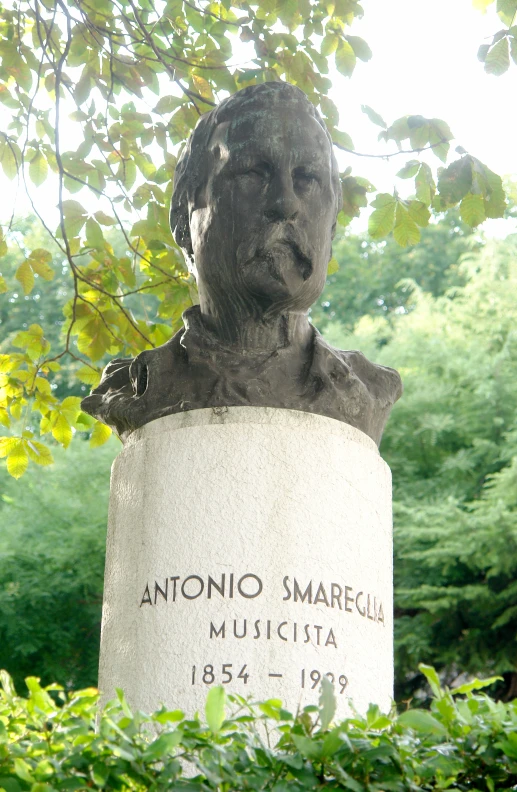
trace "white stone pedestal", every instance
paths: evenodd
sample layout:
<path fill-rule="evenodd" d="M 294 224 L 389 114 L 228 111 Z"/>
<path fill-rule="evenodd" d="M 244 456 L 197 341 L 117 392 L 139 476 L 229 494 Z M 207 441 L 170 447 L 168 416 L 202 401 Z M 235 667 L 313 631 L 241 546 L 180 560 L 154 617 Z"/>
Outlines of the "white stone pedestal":
<path fill-rule="evenodd" d="M 393 675 L 391 476 L 373 441 L 361 431 L 333 419 L 297 411 L 251 407 L 195 410 L 158 419 L 133 433 L 113 465 L 106 566 L 99 687 L 108 698 L 121 686 L 132 706 L 149 712 L 161 705 L 183 709 L 188 716 L 203 708 L 209 684 L 226 684 L 229 691 L 259 699 L 280 698 L 290 711 L 318 700 L 320 675 L 327 674 L 335 683 L 339 717 L 350 715 L 349 702 L 364 712 L 372 701 L 387 709 L 391 704 Z"/>

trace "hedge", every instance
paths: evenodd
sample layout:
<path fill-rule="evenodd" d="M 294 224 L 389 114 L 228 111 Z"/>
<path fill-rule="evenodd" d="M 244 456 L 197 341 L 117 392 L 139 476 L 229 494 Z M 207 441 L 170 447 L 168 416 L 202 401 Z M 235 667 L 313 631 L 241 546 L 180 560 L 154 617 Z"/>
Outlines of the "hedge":
<path fill-rule="evenodd" d="M 98 789 L 103 790 L 186 790 L 193 792 L 255 790 L 277 792 L 303 792 L 316 789 L 388 792 L 402 790 L 480 790 L 490 792 L 517 788 L 517 702 L 496 702 L 480 691 L 495 680 L 476 680 L 452 690 L 441 688 L 435 670 L 421 665 L 434 694 L 430 710 L 411 708 L 401 714 L 385 714 L 372 705 L 365 718 L 358 716 L 332 724 L 335 707 L 332 685 L 325 679 L 318 706 L 308 706 L 294 717 L 275 699 L 253 704 L 238 696 L 227 696 L 230 714 L 225 714 L 225 689 L 215 686 L 208 691 L 204 716 L 188 720 L 181 711 L 163 708 L 150 715 L 131 711 L 122 692 L 100 712 L 96 688 L 67 693 L 58 684 L 42 688 L 36 678 L 27 678 L 28 698 L 17 695 L 8 674 L 1 671 L 0 710 L 0 787 L 8 792 Z"/>

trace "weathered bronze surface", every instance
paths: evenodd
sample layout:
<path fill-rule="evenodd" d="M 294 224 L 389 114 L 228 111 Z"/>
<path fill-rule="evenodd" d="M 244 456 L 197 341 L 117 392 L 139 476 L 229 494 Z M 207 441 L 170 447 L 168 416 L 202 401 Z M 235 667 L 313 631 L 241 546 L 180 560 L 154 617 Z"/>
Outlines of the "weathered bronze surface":
<path fill-rule="evenodd" d="M 249 405 L 301 410 L 335 418 L 357 427 L 379 443 L 390 409 L 403 390 L 397 371 L 371 363 L 358 351 L 340 351 L 329 346 L 308 320 L 308 310 L 323 291 L 341 197 L 338 169 L 327 129 L 302 91 L 286 83 L 274 82 L 242 89 L 200 119 L 177 166 L 171 212 L 171 228 L 197 280 L 200 304 L 184 312 L 184 328 L 163 346 L 143 352 L 134 359 L 116 359 L 107 366 L 100 384 L 83 402 L 83 409 L 114 428 L 123 439 L 138 427 L 165 415 L 199 408 Z"/>

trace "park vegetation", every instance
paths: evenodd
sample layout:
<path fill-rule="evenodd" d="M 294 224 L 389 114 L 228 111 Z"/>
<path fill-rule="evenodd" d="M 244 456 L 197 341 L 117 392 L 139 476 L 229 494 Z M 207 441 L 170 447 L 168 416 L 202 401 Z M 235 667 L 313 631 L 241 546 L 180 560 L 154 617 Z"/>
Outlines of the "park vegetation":
<path fill-rule="evenodd" d="M 496 703 L 479 691 L 492 680 L 474 681 L 451 690 L 441 688 L 434 668 L 423 667 L 434 693 L 430 711 L 415 709 L 385 714 L 372 705 L 365 716 L 357 715 L 342 722 L 334 723 L 335 703 L 331 683 L 324 677 L 318 706 L 307 706 L 294 717 L 275 699 L 252 704 L 238 696 L 230 696 L 231 713 L 225 713 L 225 688 L 215 687 L 208 693 L 204 715 L 187 719 L 181 711 L 163 708 L 150 715 L 131 711 L 122 693 L 99 714 L 95 688 L 66 694 L 55 685 L 43 689 L 34 677 L 28 679 L 29 697 L 18 696 L 5 672 L 0 693 L 0 787 L 7 792 L 50 792 L 74 790 L 183 790 L 190 792 L 241 792 L 305 792 L 311 790 L 347 790 L 353 792 L 426 792 L 432 790 L 469 790 L 484 792 L 514 788 L 517 781 L 517 703 Z"/>
<path fill-rule="evenodd" d="M 36 215 L 7 222 L 0 237 L 0 453 L 7 461 L 0 473 L 0 664 L 22 689 L 24 677 L 36 675 L 70 690 L 96 684 L 109 467 L 120 446 L 108 429 L 80 411 L 80 400 L 98 381 L 106 360 L 162 344 L 180 327 L 182 311 L 196 300 L 195 284 L 168 230 L 167 214 L 177 154 L 198 117 L 229 92 L 265 79 L 285 79 L 300 86 L 323 114 L 337 147 L 354 156 L 354 147 L 329 96 L 331 64 L 347 77 L 371 56 L 367 43 L 350 32 L 363 10 L 357 2 L 216 2 L 167 0 L 159 14 L 150 0 L 20 3 L 0 5 L 0 102 L 6 122 L 0 135 L 0 162 L 5 178 L 28 189 Z M 371 108 L 364 108 L 380 134 L 380 152 L 401 157 L 398 190 L 384 195 L 350 169 L 342 174 L 344 205 L 325 292 L 311 313 L 314 323 L 335 346 L 362 349 L 372 360 L 400 369 L 406 393 L 394 409 L 380 449 L 394 477 L 397 700 L 429 697 L 428 679 L 417 670 L 419 661 L 435 665 L 445 685 L 472 673 L 500 677 L 489 690 L 499 699 L 517 696 L 517 332 L 517 238 L 488 242 L 477 228 L 487 218 L 515 215 L 515 186 L 504 190 L 501 179 L 470 153 L 451 150 L 452 135 L 444 121 L 413 115 L 385 123 Z M 516 0 L 497 0 L 502 29 L 479 53 L 485 69 L 496 76 L 517 60 Z M 492 736 L 491 705 L 475 697 L 474 727 Z M 388 731 L 353 724 L 351 738 L 381 745 Z M 346 226 L 371 201 L 369 235 L 352 235 Z M 58 208 L 57 223 L 51 227 L 38 209 L 42 194 Z M 496 711 L 503 731 L 516 715 L 510 704 Z M 17 698 L 23 736 L 32 705 Z M 517 754 L 489 743 L 492 755 L 511 763 Z M 293 768 L 314 761 L 300 749 Z M 405 732 L 388 743 L 392 747 L 414 739 Z"/>
<path fill-rule="evenodd" d="M 177 155 L 198 118 L 230 92 L 264 80 L 287 80 L 304 90 L 323 116 L 337 148 L 345 151 L 350 164 L 341 175 L 344 205 L 339 220 L 343 228 L 371 200 L 370 237 L 379 241 L 391 234 L 403 248 L 418 242 L 432 215 L 457 207 L 463 222 L 474 228 L 488 218 L 503 217 L 506 204 L 501 178 L 476 158 L 474 153 L 452 145 L 453 135 L 445 121 L 416 114 L 386 121 L 371 107 L 362 108 L 379 131 L 379 151 L 357 153 L 350 137 L 340 125 L 339 110 L 329 96 L 331 65 L 345 78 L 372 56 L 367 42 L 354 34 L 353 22 L 365 12 L 357 0 L 213 0 L 69 0 L 18 0 L 0 5 L 0 162 L 4 178 L 26 192 L 43 229 L 36 242 L 12 216 L 0 233 L 0 287 L 10 308 L 19 293 L 29 298 L 47 282 L 57 291 L 62 281 L 67 297 L 60 320 L 62 332 L 56 337 L 54 322 L 37 319 L 11 336 L 0 357 L 0 423 L 6 430 L 0 444 L 10 475 L 20 478 L 30 465 L 51 465 L 54 441 L 67 448 L 75 433 L 88 432 L 94 446 L 106 441 L 111 431 L 82 413 L 77 395 L 60 396 L 59 384 L 65 376 L 90 387 L 98 383 L 105 359 L 136 354 L 165 342 L 180 327 L 182 311 L 196 301 L 195 283 L 168 229 L 168 212 Z M 482 52 L 485 70 L 500 74 L 517 58 L 514 19 L 517 0 L 497 0 L 501 31 Z M 360 159 L 354 153 L 400 158 L 399 183 L 392 193 L 381 193 L 352 169 Z M 9 250 L 17 262 L 13 280 L 9 275 Z M 58 207 L 55 220 L 49 220 L 48 204 Z M 484 8 L 492 3 L 476 0 Z"/>

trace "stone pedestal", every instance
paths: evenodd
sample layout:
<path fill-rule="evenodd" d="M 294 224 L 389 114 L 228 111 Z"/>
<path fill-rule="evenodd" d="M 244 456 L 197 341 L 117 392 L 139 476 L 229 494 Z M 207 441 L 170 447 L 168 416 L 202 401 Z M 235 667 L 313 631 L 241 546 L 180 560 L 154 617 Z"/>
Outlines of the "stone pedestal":
<path fill-rule="evenodd" d="M 350 714 L 350 701 L 361 712 L 373 701 L 386 709 L 391 704 L 393 676 L 391 476 L 373 441 L 359 430 L 330 418 L 296 411 L 251 407 L 197 410 L 160 418 L 134 432 L 113 465 L 105 582 L 99 686 L 107 698 L 122 686 L 132 707 L 149 711 L 163 704 L 192 714 L 203 709 L 208 686 L 224 683 L 229 691 L 259 699 L 280 698 L 289 710 L 318 701 L 320 676 L 326 674 L 334 681 L 340 717 Z"/>

